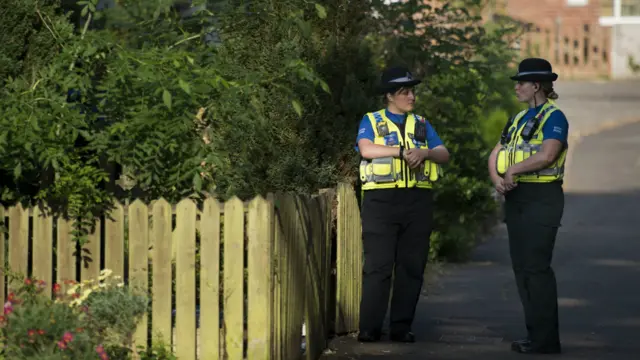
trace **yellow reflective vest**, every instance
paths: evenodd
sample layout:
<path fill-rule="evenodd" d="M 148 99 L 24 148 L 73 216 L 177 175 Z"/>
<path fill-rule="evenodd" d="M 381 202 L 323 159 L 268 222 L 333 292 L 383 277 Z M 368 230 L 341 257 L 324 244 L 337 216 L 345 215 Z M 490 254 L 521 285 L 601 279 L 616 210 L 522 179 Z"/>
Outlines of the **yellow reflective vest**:
<path fill-rule="evenodd" d="M 502 146 L 498 153 L 496 164 L 496 169 L 499 175 L 504 175 L 509 167 L 515 164 L 523 161 L 541 150 L 544 139 L 543 128 L 545 123 L 553 112 L 559 110 L 556 104 L 551 100 L 549 100 L 540 110 L 536 116 L 528 120 L 523 126 L 519 127 L 518 124 L 527 111 L 526 109 L 516 115 L 512 121 L 506 126 L 501 139 Z M 534 172 L 517 175 L 515 179 L 519 182 L 546 183 L 561 180 L 564 176 L 564 169 L 567 151 L 566 146 L 553 164 L 544 169 Z"/>
<path fill-rule="evenodd" d="M 426 159 L 423 164 L 415 169 L 410 169 L 403 158 L 400 156 L 371 159 L 363 159 L 360 164 L 359 171 L 363 190 L 398 188 L 432 188 L 433 182 L 437 181 L 442 174 L 441 168 L 438 164 Z M 374 144 L 395 147 L 402 146 L 406 149 L 417 148 L 428 148 L 426 137 L 426 119 L 414 114 L 408 114 L 403 135 L 400 130 L 386 115 L 384 109 L 367 114 L 375 134 Z"/>

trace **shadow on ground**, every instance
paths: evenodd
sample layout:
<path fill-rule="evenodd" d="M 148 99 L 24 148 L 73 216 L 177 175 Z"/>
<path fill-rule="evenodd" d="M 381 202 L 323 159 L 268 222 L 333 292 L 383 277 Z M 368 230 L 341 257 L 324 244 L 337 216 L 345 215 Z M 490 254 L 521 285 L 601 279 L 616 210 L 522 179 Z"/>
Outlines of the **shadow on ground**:
<path fill-rule="evenodd" d="M 592 194 L 570 193 L 566 195 L 565 216 L 557 241 L 553 264 L 558 283 L 561 330 L 564 351 L 562 359 L 636 359 L 640 350 L 640 288 L 637 284 L 640 273 L 640 190 L 609 194 Z M 331 345 L 336 354 L 326 356 L 327 359 L 396 359 L 513 359 L 523 356 L 509 352 L 509 342 L 522 336 L 524 332 L 521 309 L 511 269 L 505 227 L 500 225 L 493 237 L 476 248 L 472 263 L 446 266 L 439 280 L 426 289 L 420 303 L 414 326 L 418 340 L 416 344 L 395 344 L 384 341 L 378 344 L 358 344 L 353 337 L 336 338 Z"/>

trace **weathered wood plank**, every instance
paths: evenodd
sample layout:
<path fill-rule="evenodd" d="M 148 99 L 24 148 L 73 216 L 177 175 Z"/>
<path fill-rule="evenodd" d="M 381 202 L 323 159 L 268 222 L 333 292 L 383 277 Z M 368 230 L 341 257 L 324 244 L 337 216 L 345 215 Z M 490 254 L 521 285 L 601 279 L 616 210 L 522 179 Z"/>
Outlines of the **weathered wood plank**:
<path fill-rule="evenodd" d="M 83 245 L 81 255 L 82 253 L 81 268 L 81 281 L 92 279 L 96 279 L 99 275 L 100 269 L 100 261 L 101 251 L 100 242 L 101 220 L 97 219 L 94 226 L 88 235 L 88 242 Z"/>
<path fill-rule="evenodd" d="M 20 273 L 23 277 L 27 277 L 28 254 L 29 218 L 28 213 L 19 203 L 9 209 L 9 239 L 8 243 L 9 247 L 9 268 L 14 273 Z"/>
<path fill-rule="evenodd" d="M 125 213 L 123 207 L 120 203 L 116 202 L 113 209 L 105 219 L 105 268 L 109 269 L 113 272 L 113 276 L 124 276 L 125 263 L 124 256 L 124 246 L 125 224 L 124 215 Z"/>
<path fill-rule="evenodd" d="M 224 315 L 225 345 L 227 354 L 230 359 L 239 359 L 243 358 L 244 324 L 244 308 L 243 310 L 244 299 L 243 289 L 244 277 L 244 209 L 242 203 L 238 198 L 234 197 L 225 203 L 224 222 L 224 281 L 223 285 L 224 297 Z"/>
<path fill-rule="evenodd" d="M 248 223 L 248 290 L 248 346 L 247 355 L 248 359 L 270 359 L 271 338 L 270 333 L 271 320 L 270 306 L 272 299 L 271 285 L 272 275 L 272 234 L 271 229 L 273 220 L 269 202 L 261 197 L 257 197 L 249 204 Z"/>
<path fill-rule="evenodd" d="M 195 321 L 196 311 L 196 303 L 195 299 L 196 289 L 195 275 L 196 235 L 196 204 L 189 199 L 183 199 L 177 207 L 176 229 L 173 240 L 177 242 L 176 265 L 176 356 L 182 360 L 194 360 L 196 356 L 196 325 Z"/>
<path fill-rule="evenodd" d="M 61 292 L 65 294 L 70 286 L 66 282 L 77 280 L 76 275 L 75 255 L 74 255 L 76 243 L 73 239 L 72 235 L 73 225 L 74 224 L 73 220 L 67 220 L 61 217 L 57 219 L 57 242 L 56 246 L 57 258 L 57 281 L 61 286 Z"/>
<path fill-rule="evenodd" d="M 220 335 L 220 230 L 220 206 L 219 202 L 211 198 L 204 201 L 202 216 L 200 221 L 201 231 L 200 257 L 201 261 L 200 268 L 200 298 L 201 304 L 207 304 L 201 307 L 200 314 L 200 325 L 201 333 L 207 334 L 206 341 L 201 342 L 201 359 L 219 360 L 221 352 Z"/>
<path fill-rule="evenodd" d="M 168 346 L 171 342 L 172 298 L 172 289 L 170 285 L 172 282 L 172 223 L 171 206 L 166 200 L 162 199 L 154 203 L 152 210 L 152 219 L 151 238 L 153 239 L 152 258 L 152 262 L 153 266 L 152 271 L 152 325 L 153 343 L 157 345 L 163 344 Z"/>
<path fill-rule="evenodd" d="M 148 260 L 149 226 L 149 211 L 147 205 L 137 199 L 129 208 L 129 284 L 134 289 L 148 294 Z M 139 323 L 134 337 L 136 346 L 146 348 L 148 321 L 146 314 Z"/>
<path fill-rule="evenodd" d="M 33 275 L 36 279 L 43 280 L 47 286 L 43 289 L 43 293 L 47 296 L 51 296 L 53 275 L 52 276 L 53 266 L 53 218 L 48 215 L 48 209 L 41 209 L 37 206 L 34 210 L 33 223 L 33 240 L 34 244 L 33 249 Z"/>

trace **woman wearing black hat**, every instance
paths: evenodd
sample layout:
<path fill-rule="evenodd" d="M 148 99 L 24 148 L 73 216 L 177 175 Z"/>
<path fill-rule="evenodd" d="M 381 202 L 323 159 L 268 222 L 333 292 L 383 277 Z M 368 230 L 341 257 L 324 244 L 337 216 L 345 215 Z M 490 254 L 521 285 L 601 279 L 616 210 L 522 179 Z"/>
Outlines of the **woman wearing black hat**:
<path fill-rule="evenodd" d="M 431 187 L 441 174 L 439 165 L 448 161 L 449 153 L 436 132 L 426 119 L 413 113 L 415 98 L 413 87 L 422 81 L 413 78 L 407 68 L 395 67 L 383 71 L 381 90 L 386 105 L 385 109 L 366 114 L 361 122 L 356 142 L 362 159 L 360 166 L 360 177 L 363 192 L 362 209 L 362 225 L 364 250 L 363 287 L 360 309 L 360 331 L 358 339 L 364 342 L 379 341 L 388 303 L 393 271 L 395 275 L 390 313 L 390 337 L 392 341 L 411 342 L 415 341 L 411 328 L 417 303 L 423 282 L 423 276 L 429 252 L 429 242 L 432 226 L 433 203 Z"/>
<path fill-rule="evenodd" d="M 528 104 L 529 108 L 519 113 L 506 124 L 499 142 L 492 152 L 489 161 L 489 170 L 497 191 L 505 196 L 505 209 L 512 265 L 524 312 L 528 335 L 526 339 L 512 342 L 512 350 L 522 353 L 557 353 L 561 351 L 559 333 L 556 279 L 551 264 L 553 251 L 564 208 L 564 196 L 562 185 L 567 148 L 568 122 L 565 116 L 554 101 L 558 96 L 553 89 L 553 83 L 558 77 L 552 70 L 551 64 L 544 59 L 528 58 L 520 63 L 517 75 L 510 78 L 517 81 L 515 89 L 518 100 Z"/>

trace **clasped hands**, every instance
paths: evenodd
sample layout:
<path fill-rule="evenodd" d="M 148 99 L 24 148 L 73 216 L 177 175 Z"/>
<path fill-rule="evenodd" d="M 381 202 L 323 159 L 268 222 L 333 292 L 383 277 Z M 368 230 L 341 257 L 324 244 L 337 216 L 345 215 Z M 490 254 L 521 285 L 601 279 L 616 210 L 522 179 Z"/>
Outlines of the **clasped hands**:
<path fill-rule="evenodd" d="M 420 166 L 426 159 L 428 155 L 429 149 L 424 149 L 413 148 L 409 149 L 405 149 L 402 154 L 402 156 L 407 163 L 410 168 L 414 169 Z"/>
<path fill-rule="evenodd" d="M 504 176 L 505 177 L 496 176 L 493 180 L 495 187 L 497 192 L 503 195 L 507 192 L 512 190 L 518 185 L 514 180 L 514 174 L 512 168 L 508 168 Z"/>

